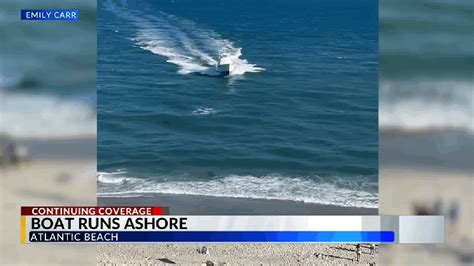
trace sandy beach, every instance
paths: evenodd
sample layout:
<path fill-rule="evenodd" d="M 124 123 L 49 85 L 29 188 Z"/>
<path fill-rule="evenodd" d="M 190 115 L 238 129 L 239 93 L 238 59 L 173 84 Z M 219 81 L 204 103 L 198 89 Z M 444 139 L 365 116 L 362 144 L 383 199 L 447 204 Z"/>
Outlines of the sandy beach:
<path fill-rule="evenodd" d="M 20 206 L 47 205 L 95 205 L 96 182 L 95 175 L 96 168 L 95 151 L 91 151 L 87 157 L 85 153 L 80 157 L 74 145 L 70 145 L 68 141 L 35 141 L 36 145 L 27 145 L 33 155 L 30 161 L 24 162 L 19 165 L 1 169 L 0 185 L 1 192 L 0 203 L 1 207 L 0 232 L 1 253 L 0 260 L 0 265 L 16 264 L 28 265 L 35 264 L 52 265 L 56 264 L 67 265 L 92 265 L 96 263 L 95 253 L 96 247 L 92 245 L 69 245 L 65 244 L 39 245 L 20 245 Z M 82 140 L 82 147 L 92 147 L 95 140 Z M 50 147 L 45 143 L 56 143 L 57 150 L 51 149 L 46 153 L 41 149 Z M 39 146 L 44 147 L 38 150 Z M 77 143 L 81 143 L 78 139 Z"/>
<path fill-rule="evenodd" d="M 381 215 L 410 215 L 414 214 L 413 206 L 416 203 L 429 206 L 439 199 L 444 205 L 442 214 L 446 215 L 448 205 L 453 202 L 458 202 L 460 207 L 456 232 L 446 232 L 448 241 L 461 238 L 467 238 L 474 239 L 474 232 L 473 228 L 474 216 L 474 211 L 473 207 L 474 197 L 472 193 L 474 186 L 474 180 L 472 176 L 467 173 L 458 173 L 423 170 L 397 169 L 382 169 L 380 181 L 380 211 Z M 405 193 L 400 197 L 401 191 L 411 191 L 414 193 Z M 446 225 L 449 226 L 449 220 L 446 216 Z M 415 192 L 412 188 L 419 188 Z"/>
<path fill-rule="evenodd" d="M 414 204 L 430 207 L 439 199 L 444 205 L 441 215 L 447 215 L 446 210 L 450 203 L 455 201 L 459 203 L 459 217 L 457 223 L 452 223 L 446 218 L 445 245 L 387 245 L 382 247 L 380 253 L 380 263 L 395 265 L 417 265 L 421 264 L 440 265 L 469 265 L 469 256 L 472 263 L 474 236 L 474 214 L 473 201 L 474 179 L 469 173 L 455 172 L 445 172 L 416 169 L 388 168 L 382 168 L 380 179 L 380 215 L 414 215 Z"/>
<path fill-rule="evenodd" d="M 200 265 L 209 260 L 218 265 L 273 265 L 349 264 L 356 264 L 355 245 L 351 245 L 291 244 L 278 243 L 274 244 L 196 244 L 142 244 L 98 245 L 97 257 L 98 263 L 105 264 L 115 263 L 120 264 L 134 263 L 143 264 L 160 264 Z M 197 215 L 202 214 L 239 215 L 294 215 L 298 214 L 305 215 L 346 215 L 350 214 L 371 215 L 377 215 L 377 209 L 354 208 L 306 203 L 294 201 L 215 197 L 184 195 L 154 194 L 147 197 L 98 197 L 98 204 L 106 206 L 125 206 L 129 205 L 168 206 L 171 214 L 190 214 Z M 364 248 L 360 263 L 366 264 L 377 261 L 378 255 L 369 254 L 369 248 Z M 210 248 L 210 255 L 201 255 L 196 250 L 204 245 Z"/>
<path fill-rule="evenodd" d="M 273 265 L 285 265 L 338 264 L 351 264 L 356 263 L 355 245 L 345 245 L 297 244 L 286 244 L 282 243 L 272 244 L 196 244 L 142 244 L 98 245 L 97 257 L 98 263 L 105 264 L 115 263 L 120 264 L 134 263 L 143 264 L 160 264 L 200 265 L 209 260 L 218 265 Z M 294 215 L 298 214 L 305 215 L 346 215 L 350 214 L 371 215 L 377 215 L 377 209 L 361 208 L 355 208 L 315 204 L 310 204 L 294 201 L 233 198 L 184 195 L 155 194 L 145 197 L 141 196 L 119 197 L 98 197 L 98 205 L 111 206 L 124 206 L 131 205 L 164 206 L 169 207 L 170 214 L 188 214 L 197 215 L 202 214 L 239 215 Z M 369 249 L 364 247 L 360 263 L 366 264 L 370 262 L 376 262 L 378 255 L 369 254 Z M 209 256 L 197 253 L 197 248 L 207 245 L 211 251 Z"/>
<path fill-rule="evenodd" d="M 380 263 L 396 265 L 418 265 L 422 264 L 437 265 L 471 265 L 474 257 L 474 195 L 473 156 L 474 148 L 471 134 L 457 131 L 449 132 L 425 132 L 411 133 L 381 131 L 380 144 L 379 210 L 381 215 L 416 215 L 415 205 L 434 211 L 435 203 L 439 204 L 439 210 L 436 214 L 445 216 L 445 245 L 387 245 L 382 247 L 380 251 Z M 449 210 L 454 202 L 459 206 L 457 221 L 449 220 Z"/>
<path fill-rule="evenodd" d="M 360 262 L 356 262 L 355 245 L 286 244 L 205 244 L 205 246 L 209 248 L 209 255 L 199 254 L 196 250 L 204 245 L 204 244 L 194 243 L 196 244 L 154 244 L 132 245 L 98 245 L 97 261 L 100 264 L 125 264 L 129 263 L 144 264 L 153 264 L 164 265 L 168 264 L 189 265 L 205 265 L 206 261 L 211 261 L 216 265 L 304 265 L 327 264 L 347 265 L 348 264 L 365 264 L 377 262 L 378 256 L 378 248 L 374 255 L 369 254 L 368 246 L 362 247 L 362 253 Z"/>

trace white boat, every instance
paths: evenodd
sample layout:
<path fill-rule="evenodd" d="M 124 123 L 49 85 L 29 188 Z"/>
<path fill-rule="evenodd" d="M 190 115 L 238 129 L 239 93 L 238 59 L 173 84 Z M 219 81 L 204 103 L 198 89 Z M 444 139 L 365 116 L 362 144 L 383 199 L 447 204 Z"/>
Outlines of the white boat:
<path fill-rule="evenodd" d="M 217 64 L 216 69 L 220 74 L 225 75 L 229 75 L 230 73 L 230 66 L 232 65 L 228 64 L 224 64 L 218 63 L 218 66 Z"/>
<path fill-rule="evenodd" d="M 217 65 L 216 66 L 216 70 L 223 75 L 230 75 L 232 72 L 234 68 L 234 66 L 232 63 L 232 59 L 229 57 L 220 55 L 219 61 Z"/>

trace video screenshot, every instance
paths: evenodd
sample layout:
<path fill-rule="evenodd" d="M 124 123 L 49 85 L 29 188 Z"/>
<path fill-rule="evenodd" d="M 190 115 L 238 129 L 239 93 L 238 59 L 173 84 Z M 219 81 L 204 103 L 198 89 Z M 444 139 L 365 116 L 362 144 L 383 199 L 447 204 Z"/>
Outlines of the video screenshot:
<path fill-rule="evenodd" d="M 474 2 L 468 0 L 42 0 L 0 0 L 0 265 L 422 265 L 474 265 Z"/>

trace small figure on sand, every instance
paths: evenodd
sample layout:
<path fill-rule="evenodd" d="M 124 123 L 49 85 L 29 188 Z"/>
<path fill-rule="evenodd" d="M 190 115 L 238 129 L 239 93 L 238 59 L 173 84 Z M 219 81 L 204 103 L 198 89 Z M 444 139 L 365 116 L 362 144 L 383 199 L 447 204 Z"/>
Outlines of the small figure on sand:
<path fill-rule="evenodd" d="M 199 254 L 206 255 L 210 255 L 209 252 L 209 248 L 205 246 L 201 246 L 203 247 L 197 249 L 197 251 Z"/>
<path fill-rule="evenodd" d="M 0 133 L 0 167 L 16 166 L 28 160 L 29 156 L 28 151 L 26 147 L 16 144 L 11 137 Z"/>
<path fill-rule="evenodd" d="M 372 254 L 372 256 L 375 252 L 375 244 L 370 244 L 369 249 L 370 250 L 370 254 Z"/>
<path fill-rule="evenodd" d="M 356 261 L 358 262 L 360 261 L 361 251 L 361 244 L 357 244 L 356 247 Z"/>
<path fill-rule="evenodd" d="M 457 232 L 457 225 L 459 213 L 459 205 L 457 201 L 454 201 L 450 204 L 447 215 L 449 228 L 449 232 L 451 236 L 455 236 Z"/>

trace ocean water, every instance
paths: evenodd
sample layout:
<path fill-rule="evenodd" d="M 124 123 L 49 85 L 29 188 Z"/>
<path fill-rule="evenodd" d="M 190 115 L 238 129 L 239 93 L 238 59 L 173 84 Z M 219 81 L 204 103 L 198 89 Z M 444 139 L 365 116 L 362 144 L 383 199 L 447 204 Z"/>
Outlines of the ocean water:
<path fill-rule="evenodd" d="M 105 1 L 98 4 L 98 52 L 97 108 L 98 116 L 98 193 L 102 196 L 124 196 L 163 193 L 252 198 L 280 199 L 358 207 L 378 207 L 378 2 L 373 0 L 312 1 L 308 0 L 285 1 L 281 0 L 263 1 L 238 0 L 224 1 L 163 0 L 159 1 Z M 237 69 L 226 77 L 216 76 L 215 65 L 221 54 L 230 58 Z"/>
<path fill-rule="evenodd" d="M 460 171 L 471 174 L 473 170 L 474 146 L 474 67 L 474 36 L 472 32 L 474 28 L 474 2 L 466 0 L 443 1 L 435 0 L 423 0 L 409 1 L 387 0 L 380 3 L 380 92 L 379 119 L 381 133 L 379 158 L 382 168 L 387 164 L 403 165 L 403 167 L 430 168 L 439 171 Z"/>
<path fill-rule="evenodd" d="M 96 1 L 88 0 L 84 1 L 76 0 L 66 2 L 57 0 L 48 1 L 12 0 L 6 0 L 0 2 L 0 54 L 0 111 L 2 112 L 0 132 L 8 134 L 17 138 L 36 139 L 65 138 L 87 136 L 94 136 L 96 132 L 96 66 L 96 36 L 95 23 Z M 80 9 L 81 21 L 73 22 L 41 21 L 20 21 L 20 9 L 49 9 L 47 8 Z"/>
<path fill-rule="evenodd" d="M 380 125 L 383 130 L 392 130 L 408 132 L 442 132 L 455 131 L 472 136 L 474 132 L 474 111 L 473 107 L 474 89 L 474 36 L 472 32 L 474 28 L 474 2 L 467 0 L 442 1 L 438 0 L 388 0 L 380 2 Z M 473 140 L 472 139 L 460 141 L 460 145 Z"/>

